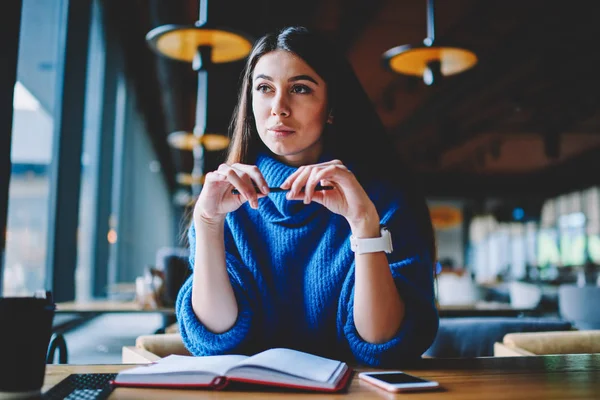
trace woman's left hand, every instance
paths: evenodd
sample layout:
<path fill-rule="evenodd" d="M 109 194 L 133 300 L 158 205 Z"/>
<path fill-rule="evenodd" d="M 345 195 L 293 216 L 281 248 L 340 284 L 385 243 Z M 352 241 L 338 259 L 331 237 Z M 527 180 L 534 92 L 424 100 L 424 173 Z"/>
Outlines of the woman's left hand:
<path fill-rule="evenodd" d="M 284 189 L 290 189 L 286 196 L 290 200 L 303 200 L 306 205 L 313 201 L 321 204 L 331 211 L 346 218 L 353 230 L 368 231 L 377 230 L 373 233 L 379 233 L 379 217 L 374 205 L 352 172 L 338 160 L 323 163 L 298 167 L 297 171 L 288 177 L 280 187 Z M 334 186 L 333 190 L 314 191 L 318 184 L 325 186 Z"/>

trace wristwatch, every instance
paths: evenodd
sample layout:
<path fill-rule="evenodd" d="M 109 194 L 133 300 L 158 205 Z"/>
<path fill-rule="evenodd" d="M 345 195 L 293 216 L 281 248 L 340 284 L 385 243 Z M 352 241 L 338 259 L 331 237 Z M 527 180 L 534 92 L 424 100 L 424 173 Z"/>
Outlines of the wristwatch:
<path fill-rule="evenodd" d="M 391 235 L 389 231 L 385 226 L 381 226 L 380 229 L 381 237 L 375 238 L 357 238 L 351 235 L 350 238 L 351 250 L 358 254 L 370 253 L 383 251 L 388 254 L 393 251 Z"/>

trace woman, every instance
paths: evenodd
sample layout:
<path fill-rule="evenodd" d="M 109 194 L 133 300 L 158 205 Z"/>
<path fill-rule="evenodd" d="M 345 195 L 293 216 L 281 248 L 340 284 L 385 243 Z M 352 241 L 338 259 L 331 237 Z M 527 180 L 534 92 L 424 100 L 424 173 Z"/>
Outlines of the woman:
<path fill-rule="evenodd" d="M 401 173 L 381 123 L 348 63 L 319 37 L 303 28 L 288 28 L 257 40 L 244 71 L 239 100 L 232 124 L 233 138 L 227 162 L 208 174 L 196 204 L 189 233 L 192 274 L 179 293 L 176 309 L 184 343 L 193 355 L 210 355 L 232 353 L 251 354 L 273 347 L 286 347 L 356 363 L 385 367 L 422 354 L 432 342 L 438 326 L 433 290 L 434 248 L 432 230 L 424 199 L 416 195 L 408 177 Z M 290 190 L 286 193 L 270 193 L 269 186 Z M 316 190 L 325 185 L 332 190 Z"/>

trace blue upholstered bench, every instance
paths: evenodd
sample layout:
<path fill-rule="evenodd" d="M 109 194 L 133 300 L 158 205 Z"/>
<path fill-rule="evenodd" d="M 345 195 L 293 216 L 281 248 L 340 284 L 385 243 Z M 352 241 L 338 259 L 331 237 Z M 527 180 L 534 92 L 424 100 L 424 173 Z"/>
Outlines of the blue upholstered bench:
<path fill-rule="evenodd" d="M 425 352 L 424 356 L 442 358 L 459 358 L 493 356 L 494 342 L 502 342 L 504 335 L 509 333 L 522 332 L 566 331 L 572 329 L 571 323 L 560 319 L 517 317 L 474 317 L 470 318 L 441 318 L 438 333 L 431 347 Z"/>

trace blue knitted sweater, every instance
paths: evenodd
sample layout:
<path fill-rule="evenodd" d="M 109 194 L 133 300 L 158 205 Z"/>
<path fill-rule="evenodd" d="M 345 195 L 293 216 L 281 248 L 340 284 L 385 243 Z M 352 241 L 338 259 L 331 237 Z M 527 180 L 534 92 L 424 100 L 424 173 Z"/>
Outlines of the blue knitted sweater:
<path fill-rule="evenodd" d="M 405 317 L 395 337 L 384 343 L 374 344 L 364 341 L 357 332 L 353 319 L 354 276 L 355 258 L 349 243 L 350 229 L 346 220 L 317 203 L 305 204 L 300 201 L 287 201 L 284 193 L 273 193 L 259 200 L 259 209 L 252 209 L 247 202 L 239 209 L 227 215 L 225 225 L 225 247 L 227 268 L 238 304 L 239 316 L 232 329 L 219 334 L 212 333 L 198 320 L 192 308 L 192 276 L 188 279 L 179 292 L 176 307 L 179 325 L 184 343 L 193 355 L 253 354 L 271 347 L 286 347 L 360 364 L 382 367 L 392 367 L 409 358 L 419 357 L 431 344 L 438 329 L 438 315 L 434 304 L 432 260 L 427 241 L 416 234 L 416 222 L 401 191 L 379 182 L 361 183 L 377 208 L 382 223 L 391 230 L 394 250 L 387 258 L 400 295 L 405 303 Z M 295 169 L 265 155 L 259 155 L 256 164 L 270 186 L 279 186 Z M 188 234 L 190 245 L 190 266 L 194 266 L 195 233 L 193 225 Z"/>

